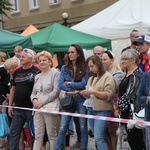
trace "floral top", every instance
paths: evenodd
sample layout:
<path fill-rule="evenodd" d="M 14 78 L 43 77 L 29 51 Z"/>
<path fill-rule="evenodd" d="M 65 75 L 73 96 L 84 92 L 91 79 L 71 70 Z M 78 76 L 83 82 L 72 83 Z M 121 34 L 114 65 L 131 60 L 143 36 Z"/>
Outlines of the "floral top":
<path fill-rule="evenodd" d="M 130 104 L 132 103 L 134 106 L 134 112 L 139 112 L 140 108 L 141 109 L 139 104 L 137 100 L 136 93 L 137 92 L 141 77 L 142 77 L 142 72 L 138 67 L 130 76 L 126 77 L 124 77 L 124 78 L 121 82 L 119 86 L 119 97 L 118 104 L 119 108 L 122 113 L 127 111 L 128 114 L 126 114 L 127 118 L 132 118 L 132 112 Z M 123 85 L 123 81 L 124 83 L 126 79 L 126 86 L 125 84 L 126 88 L 124 89 L 121 87 L 125 85 Z"/>

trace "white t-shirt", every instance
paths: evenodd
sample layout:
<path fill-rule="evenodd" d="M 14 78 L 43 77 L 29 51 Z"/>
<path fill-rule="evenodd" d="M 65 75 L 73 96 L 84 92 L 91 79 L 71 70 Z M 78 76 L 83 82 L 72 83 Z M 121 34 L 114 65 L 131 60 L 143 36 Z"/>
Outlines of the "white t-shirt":
<path fill-rule="evenodd" d="M 84 106 L 89 107 L 93 107 L 93 95 L 91 93 L 90 98 L 86 99 L 84 103 L 83 104 Z M 92 84 L 89 88 L 89 89 L 93 89 L 93 85 L 97 79 L 97 77 L 95 77 Z"/>

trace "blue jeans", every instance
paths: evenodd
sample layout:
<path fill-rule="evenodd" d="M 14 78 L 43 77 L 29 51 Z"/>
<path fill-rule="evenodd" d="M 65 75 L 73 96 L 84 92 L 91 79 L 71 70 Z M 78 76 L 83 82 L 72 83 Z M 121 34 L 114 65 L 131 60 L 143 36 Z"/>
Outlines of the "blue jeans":
<path fill-rule="evenodd" d="M 69 124 L 69 129 L 68 130 L 70 135 L 73 135 L 74 134 L 73 125 L 73 117 L 72 117 Z"/>
<path fill-rule="evenodd" d="M 77 141 L 80 142 L 81 142 L 81 134 L 80 129 L 79 118 L 77 117 L 72 117 L 69 124 L 69 134 L 72 135 L 74 134 L 73 126 L 73 122 L 74 123 L 77 136 Z"/>
<path fill-rule="evenodd" d="M 25 122 L 27 121 L 29 125 L 30 120 L 32 120 L 32 111 L 24 110 L 14 109 L 14 116 L 13 116 L 11 125 L 10 129 L 9 144 L 9 150 L 18 150 L 20 136 L 24 126 Z"/>
<path fill-rule="evenodd" d="M 63 148 L 65 140 L 66 132 L 69 127 L 69 123 L 72 117 L 70 116 L 62 115 L 61 117 L 61 121 L 60 128 L 57 139 L 55 149 L 58 150 L 63 150 Z M 88 119 L 83 118 L 79 118 L 79 121 L 81 133 L 81 150 L 87 150 L 88 138 L 87 120 Z M 78 112 L 76 113 L 82 114 L 86 114 L 87 111 L 85 106 L 83 106 L 84 98 L 80 96 L 76 96 L 74 100 L 75 104 L 75 109 L 73 110 L 61 110 L 64 112 L 72 112 L 72 113 L 76 111 Z"/>
<path fill-rule="evenodd" d="M 89 120 L 89 124 L 92 131 L 94 135 L 94 137 L 97 147 L 98 150 L 107 150 L 107 146 L 105 140 L 105 133 L 108 123 L 108 122 L 104 120 L 90 119 Z M 110 117 L 111 115 L 111 111 L 97 111 L 93 110 L 92 106 L 91 108 L 88 108 L 88 114 L 91 115 L 99 116 Z"/>

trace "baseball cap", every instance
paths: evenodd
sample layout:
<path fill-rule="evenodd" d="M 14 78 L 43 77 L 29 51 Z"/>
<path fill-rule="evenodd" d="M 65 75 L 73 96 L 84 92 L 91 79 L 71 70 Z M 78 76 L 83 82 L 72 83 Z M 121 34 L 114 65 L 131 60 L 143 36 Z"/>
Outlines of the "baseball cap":
<path fill-rule="evenodd" d="M 137 39 L 137 40 L 133 42 L 133 45 L 139 45 L 145 42 L 146 42 L 150 43 L 150 36 L 146 35 L 140 35 Z"/>

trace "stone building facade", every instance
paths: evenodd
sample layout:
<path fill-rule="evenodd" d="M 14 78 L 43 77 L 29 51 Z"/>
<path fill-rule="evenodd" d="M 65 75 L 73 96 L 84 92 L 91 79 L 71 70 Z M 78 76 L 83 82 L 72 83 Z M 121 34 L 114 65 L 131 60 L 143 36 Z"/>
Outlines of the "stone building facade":
<path fill-rule="evenodd" d="M 10 12 L 6 12 L 10 18 L 11 19 L 4 17 L 6 16 L 2 16 L 2 19 L 5 23 L 2 24 L 2 28 L 9 31 L 16 32 L 20 33 L 21 32 L 31 24 L 35 26 L 36 28 L 40 29 L 52 24 L 56 22 L 62 24 L 64 21 L 62 17 L 62 13 L 67 12 L 69 16 L 67 20 L 70 24 L 72 26 L 86 19 L 99 12 L 108 7 L 114 3 L 118 1 L 119 0 L 10 0 L 10 1 L 13 5 L 14 10 Z"/>

